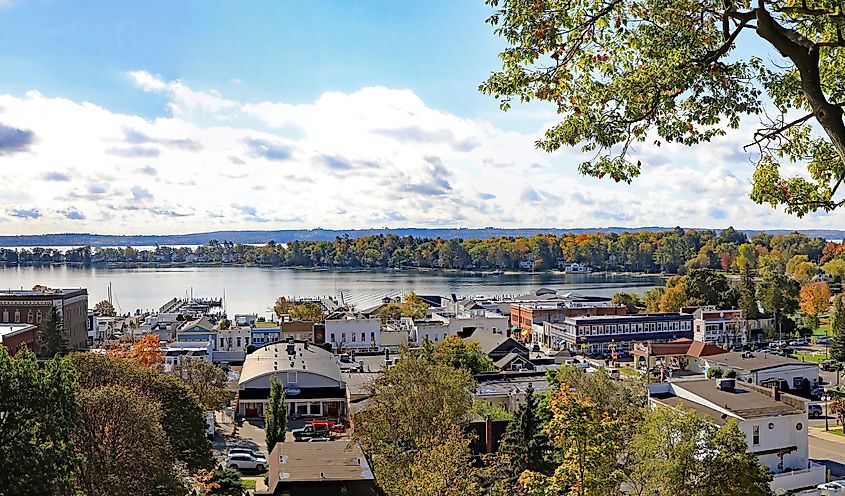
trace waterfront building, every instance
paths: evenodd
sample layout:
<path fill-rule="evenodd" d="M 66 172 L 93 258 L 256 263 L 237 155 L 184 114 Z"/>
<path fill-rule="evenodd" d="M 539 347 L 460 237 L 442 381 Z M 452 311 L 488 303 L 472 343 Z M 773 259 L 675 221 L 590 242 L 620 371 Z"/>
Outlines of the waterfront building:
<path fill-rule="evenodd" d="M 566 317 L 562 323 L 544 323 L 540 340 L 545 346 L 554 349 L 565 349 L 590 355 L 610 355 L 615 352 L 621 355 L 632 350 L 634 343 L 643 342 L 664 342 L 682 338 L 693 338 L 693 316 L 689 314 L 671 313 L 657 313 L 619 316 Z"/>
<path fill-rule="evenodd" d="M 339 417 L 346 414 L 346 386 L 342 377 L 338 360 L 333 353 L 307 342 L 281 342 L 269 344 L 257 349 L 246 356 L 239 380 L 239 390 L 236 410 L 242 417 L 263 417 L 270 391 L 270 377 L 276 377 L 285 387 L 285 402 L 291 415 L 303 417 L 317 417 L 322 416 Z"/>
<path fill-rule="evenodd" d="M 212 362 L 212 350 L 211 343 L 207 342 L 174 342 L 166 345 L 161 349 L 163 356 L 163 371 L 168 372 L 173 371 L 175 367 L 182 364 L 186 360 L 202 360 L 208 362 Z"/>
<path fill-rule="evenodd" d="M 555 323 L 562 323 L 566 318 L 588 316 L 623 316 L 628 314 L 627 307 L 623 305 L 614 304 L 607 300 L 579 299 L 566 299 L 568 300 L 537 301 L 521 303 L 510 303 L 510 325 L 521 330 L 524 337 L 532 335 L 533 326 L 541 325 L 546 322 Z"/>
<path fill-rule="evenodd" d="M 281 332 L 278 324 L 271 322 L 257 321 L 250 329 L 250 342 L 252 346 L 259 347 L 271 343 L 275 343 L 280 341 Z"/>
<path fill-rule="evenodd" d="M 648 388 L 649 403 L 656 407 L 684 408 L 691 409 L 720 426 L 733 419 L 746 438 L 748 452 L 756 455 L 761 463 L 769 468 L 773 475 L 770 485 L 775 493 L 814 487 L 826 481 L 826 468 L 809 460 L 807 400 L 778 391 L 777 387 L 769 389 L 731 379 L 714 380 L 698 378 L 650 384 Z"/>
<path fill-rule="evenodd" d="M 181 342 L 204 342 L 210 344 L 212 350 L 217 349 L 217 332 L 208 317 L 204 316 L 195 320 L 187 322 L 176 332 L 176 341 Z"/>
<path fill-rule="evenodd" d="M 32 290 L 0 290 L 0 323 L 11 324 L 32 324 L 37 325 L 50 316 L 51 310 L 55 308 L 63 323 L 63 329 L 67 339 L 67 346 L 73 350 L 82 350 L 88 348 L 88 294 L 86 288 L 74 289 L 47 289 Z"/>
<path fill-rule="evenodd" d="M 326 319 L 325 324 L 326 342 L 331 343 L 334 350 L 351 350 L 362 351 L 366 350 L 377 351 L 381 349 L 381 319 L 360 318 L 356 316 L 345 316 L 337 319 Z"/>

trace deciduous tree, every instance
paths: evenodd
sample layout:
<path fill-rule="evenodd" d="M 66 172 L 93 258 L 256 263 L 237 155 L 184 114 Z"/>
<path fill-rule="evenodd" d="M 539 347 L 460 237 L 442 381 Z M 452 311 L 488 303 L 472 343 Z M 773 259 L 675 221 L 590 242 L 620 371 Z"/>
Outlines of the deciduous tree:
<path fill-rule="evenodd" d="M 163 355 L 160 346 L 159 336 L 152 333 L 145 336 L 137 342 L 133 344 L 127 355 L 127 358 L 134 361 L 140 365 L 147 368 L 154 369 L 160 368 L 163 362 Z"/>
<path fill-rule="evenodd" d="M 324 318 L 323 312 L 319 304 L 312 302 L 305 302 L 291 307 L 289 313 L 290 317 L 297 320 L 316 322 L 323 322 Z"/>
<path fill-rule="evenodd" d="M 287 300 L 284 296 L 279 296 L 276 300 L 273 307 L 274 312 L 277 318 L 280 318 L 284 315 L 288 314 L 293 306 L 293 304 Z"/>
<path fill-rule="evenodd" d="M 74 430 L 74 438 L 77 448 L 83 459 L 76 484 L 83 493 L 90 496 L 110 496 L 115 494 L 152 495 L 170 494 L 175 495 L 185 494 L 185 489 L 173 475 L 177 461 L 160 421 L 162 411 L 157 403 L 129 388 L 117 384 L 90 389 L 81 390 L 77 398 L 81 419 L 78 428 Z"/>
<path fill-rule="evenodd" d="M 221 368 L 210 362 L 196 359 L 185 359 L 174 370 L 174 375 L 182 381 L 196 397 L 204 410 L 219 410 L 224 403 L 230 398 L 231 394 L 227 388 L 228 378 L 226 374 Z"/>
<path fill-rule="evenodd" d="M 78 416 L 75 404 L 75 395 L 77 391 L 77 374 L 67 359 L 55 358 L 40 366 L 32 352 L 24 347 L 12 358 L 7 348 L 0 344 L 0 410 L 4 415 L 0 420 L 0 496 L 35 495 L 63 495 L 70 494 L 79 462 L 71 434 L 78 422 Z"/>
<path fill-rule="evenodd" d="M 117 314 L 114 307 L 108 300 L 103 300 L 95 304 L 95 310 L 99 315 L 109 317 L 113 317 Z"/>
<path fill-rule="evenodd" d="M 808 283 L 801 287 L 799 295 L 800 297 L 799 306 L 802 311 L 810 317 L 811 328 L 818 327 L 818 315 L 826 311 L 830 305 L 830 291 L 827 282 L 820 281 L 815 283 Z"/>
<path fill-rule="evenodd" d="M 760 115 L 760 126 L 748 139 L 747 149 L 754 152 L 757 162 L 751 198 L 801 216 L 818 209 L 831 210 L 844 203 L 836 196 L 845 177 L 845 124 L 843 118 L 845 79 L 840 3 L 830 0 L 810 2 L 726 2 L 681 0 L 669 6 L 657 0 L 622 0 L 573 4 L 545 1 L 485 0 L 494 10 L 488 21 L 507 44 L 500 54 L 502 68 L 481 84 L 480 90 L 499 99 L 505 111 L 513 101 L 542 100 L 553 104 L 561 118 L 536 144 L 547 152 L 574 145 L 593 158 L 579 165 L 583 174 L 627 182 L 638 176 L 664 142 L 690 146 L 709 141 L 739 127 L 745 116 Z M 781 56 L 770 60 L 758 56 L 760 46 L 770 48 Z M 796 163 L 806 168 L 805 174 L 789 174 L 786 167 Z"/>
<path fill-rule="evenodd" d="M 462 368 L 468 370 L 472 375 L 481 372 L 493 370 L 493 360 L 481 350 L 479 342 L 471 340 L 464 340 L 456 336 L 447 336 L 446 338 L 433 346 L 431 354 L 431 358 L 434 363 L 444 364 L 457 368 Z"/>

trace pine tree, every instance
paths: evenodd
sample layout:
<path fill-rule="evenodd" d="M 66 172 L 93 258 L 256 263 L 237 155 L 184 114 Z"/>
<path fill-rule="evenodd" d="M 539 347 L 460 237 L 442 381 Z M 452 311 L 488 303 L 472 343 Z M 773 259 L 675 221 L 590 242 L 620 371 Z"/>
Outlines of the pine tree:
<path fill-rule="evenodd" d="M 64 331 L 62 318 L 58 313 L 55 307 L 52 307 L 49 316 L 39 324 L 38 335 L 38 354 L 40 358 L 52 359 L 55 355 L 66 353 L 68 349 L 67 344 L 67 338 Z"/>
<path fill-rule="evenodd" d="M 834 307 L 830 322 L 830 328 L 831 334 L 830 347 L 831 357 L 839 361 L 845 361 L 845 313 L 843 313 L 843 300 L 842 295 L 837 295 L 834 299 Z"/>
<path fill-rule="evenodd" d="M 538 416 L 538 400 L 533 388 L 530 383 L 525 393 L 525 400 L 508 426 L 502 438 L 498 452 L 491 458 L 489 474 L 492 480 L 492 494 L 510 495 L 514 493 L 520 474 L 527 470 L 549 475 L 554 471 L 554 465 L 546 458 L 549 451 L 549 441 Z"/>
<path fill-rule="evenodd" d="M 270 384 L 270 396 L 265 415 L 265 437 L 268 453 L 271 453 L 276 444 L 284 441 L 287 429 L 287 409 L 284 401 L 285 397 L 283 385 L 276 377 L 271 377 Z"/>

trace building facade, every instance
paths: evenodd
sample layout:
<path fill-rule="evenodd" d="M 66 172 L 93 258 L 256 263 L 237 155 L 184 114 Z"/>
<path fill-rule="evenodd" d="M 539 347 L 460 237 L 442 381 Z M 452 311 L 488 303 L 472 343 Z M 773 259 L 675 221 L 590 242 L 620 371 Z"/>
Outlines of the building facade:
<path fill-rule="evenodd" d="M 511 303 L 510 308 L 510 325 L 528 333 L 532 332 L 532 325 L 541 325 L 545 322 L 556 323 L 562 323 L 566 318 L 588 316 L 614 316 L 627 315 L 627 307 L 606 302 L 592 302 L 551 301 L 545 302 Z"/>
<path fill-rule="evenodd" d="M 326 343 L 332 343 L 334 350 L 372 350 L 377 351 L 381 349 L 381 321 L 377 319 L 355 318 L 344 318 L 340 319 L 325 320 Z"/>
<path fill-rule="evenodd" d="M 748 342 L 748 333 L 742 312 L 740 309 L 718 310 L 714 307 L 700 307 L 694 311 L 694 340 L 729 349 L 743 348 Z"/>
<path fill-rule="evenodd" d="M 19 350 L 24 347 L 27 347 L 33 351 L 37 335 L 37 326 L 33 324 L 0 324 L 0 344 L 9 349 L 10 354 L 14 355 Z"/>
<path fill-rule="evenodd" d="M 12 290 L 0 290 L 0 323 L 17 324 L 30 324 L 37 325 L 50 316 L 51 310 L 55 308 L 63 323 L 63 327 L 69 349 L 82 350 L 88 347 L 88 297 L 87 288 L 75 289 Z"/>
<path fill-rule="evenodd" d="M 553 349 L 565 349 L 590 355 L 610 355 L 615 352 L 621 355 L 629 353 L 635 343 L 646 342 L 664 342 L 684 338 L 693 338 L 693 316 L 688 314 L 669 313 L 619 316 L 568 317 L 561 323 L 544 323 L 541 340 L 544 345 Z"/>

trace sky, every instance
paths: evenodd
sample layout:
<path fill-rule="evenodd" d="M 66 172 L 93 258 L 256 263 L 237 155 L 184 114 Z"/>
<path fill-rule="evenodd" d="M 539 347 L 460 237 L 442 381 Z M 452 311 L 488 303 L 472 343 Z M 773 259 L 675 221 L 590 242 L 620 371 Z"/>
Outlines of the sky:
<path fill-rule="evenodd" d="M 579 176 L 576 166 L 586 158 L 575 148 L 547 154 L 533 145 L 556 115 L 544 104 L 520 105 L 507 112 L 476 88 L 498 65 L 497 52 L 504 46 L 484 21 L 489 11 L 482 0 L 256 1 L 102 1 L 0 0 L 0 218 L 0 234 L 87 232 L 118 234 L 178 233 L 244 229 L 423 227 L 554 227 L 661 226 L 763 228 L 844 228 L 845 213 L 818 214 L 799 219 L 748 200 L 753 164 L 741 150 L 753 130 L 753 121 L 719 140 L 697 147 L 634 148 L 632 156 L 643 161 L 643 175 L 628 185 Z"/>

